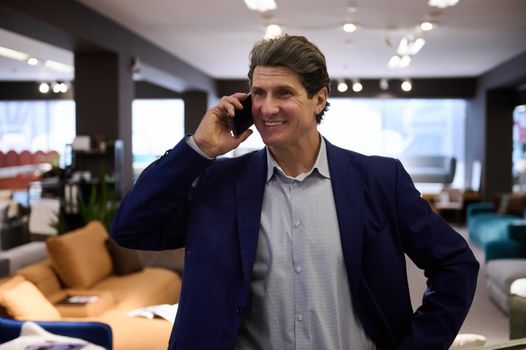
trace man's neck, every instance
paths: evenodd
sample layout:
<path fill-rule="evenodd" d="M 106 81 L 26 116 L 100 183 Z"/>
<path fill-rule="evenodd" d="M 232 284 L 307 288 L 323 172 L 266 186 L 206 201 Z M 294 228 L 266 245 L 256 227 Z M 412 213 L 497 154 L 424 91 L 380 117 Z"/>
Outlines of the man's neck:
<path fill-rule="evenodd" d="M 278 147 L 268 147 L 275 160 L 287 176 L 296 177 L 311 170 L 315 163 L 318 155 L 321 143 L 321 137 L 318 133 L 317 137 L 299 147 L 300 146 Z"/>

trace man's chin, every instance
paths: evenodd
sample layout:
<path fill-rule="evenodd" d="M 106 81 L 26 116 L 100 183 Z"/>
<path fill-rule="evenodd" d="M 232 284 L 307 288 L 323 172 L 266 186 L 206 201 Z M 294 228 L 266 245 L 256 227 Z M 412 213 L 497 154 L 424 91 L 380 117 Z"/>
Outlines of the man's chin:
<path fill-rule="evenodd" d="M 275 137 L 262 137 L 263 143 L 268 147 L 279 147 L 279 145 L 283 142 L 280 142 L 280 139 Z"/>

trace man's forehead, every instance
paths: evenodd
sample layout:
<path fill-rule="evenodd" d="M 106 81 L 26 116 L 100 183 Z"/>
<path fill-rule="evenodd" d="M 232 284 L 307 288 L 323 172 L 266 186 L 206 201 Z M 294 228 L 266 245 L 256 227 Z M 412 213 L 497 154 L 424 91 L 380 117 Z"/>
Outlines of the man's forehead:
<path fill-rule="evenodd" d="M 301 84 L 298 74 L 289 68 L 280 66 L 276 67 L 257 66 L 254 71 L 252 79 L 252 87 L 296 87 Z"/>

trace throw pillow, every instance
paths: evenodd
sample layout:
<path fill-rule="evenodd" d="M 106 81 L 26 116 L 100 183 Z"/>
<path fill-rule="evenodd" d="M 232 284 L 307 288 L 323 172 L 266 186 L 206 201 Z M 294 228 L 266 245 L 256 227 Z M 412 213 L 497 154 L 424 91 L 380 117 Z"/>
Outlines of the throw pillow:
<path fill-rule="evenodd" d="M 113 270 L 116 275 L 123 275 L 128 274 L 134 272 L 141 271 L 143 267 L 139 254 L 134 250 L 122 247 L 117 243 L 111 239 L 106 239 L 106 246 L 109 252 L 113 265 Z"/>
<path fill-rule="evenodd" d="M 508 197 L 507 203 L 506 214 L 513 215 L 515 215 L 521 217 L 524 215 L 524 210 L 526 203 L 526 197 L 524 194 L 518 193 L 511 193 Z"/>
<path fill-rule="evenodd" d="M 3 291 L 7 290 L 11 288 L 12 288 L 20 283 L 25 280 L 23 276 L 21 276 L 15 275 L 15 276 L 8 278 L 10 279 L 3 280 L 0 284 L 0 316 L 3 317 L 10 317 L 4 305 L 2 295 Z"/>
<path fill-rule="evenodd" d="M 477 347 L 484 346 L 486 342 L 486 337 L 476 334 L 458 334 L 456 337 L 449 350 L 453 350 L 467 348 Z"/>
<path fill-rule="evenodd" d="M 3 289 L 0 293 L 0 301 L 7 311 L 9 315 L 16 319 L 23 320 L 40 320 L 53 321 L 60 320 L 61 316 L 56 309 L 31 282 L 24 280 L 9 288 Z"/>
<path fill-rule="evenodd" d="M 108 233 L 102 224 L 97 221 L 92 221 L 82 228 L 60 236 L 51 237 L 46 240 L 46 245 L 51 262 L 61 279 L 67 287 L 80 289 L 84 288 L 88 288 L 105 277 L 109 276 L 112 272 L 112 264 L 110 256 L 105 246 L 105 242 L 108 237 Z"/>

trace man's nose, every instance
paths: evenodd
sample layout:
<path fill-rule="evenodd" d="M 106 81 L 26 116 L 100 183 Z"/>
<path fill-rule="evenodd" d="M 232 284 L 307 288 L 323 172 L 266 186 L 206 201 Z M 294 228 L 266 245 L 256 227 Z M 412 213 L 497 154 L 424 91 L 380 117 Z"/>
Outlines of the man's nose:
<path fill-rule="evenodd" d="M 273 115 L 278 113 L 279 112 L 279 108 L 278 101 L 277 101 L 273 98 L 271 96 L 267 96 L 264 100 L 261 106 L 261 111 L 263 115 Z"/>

